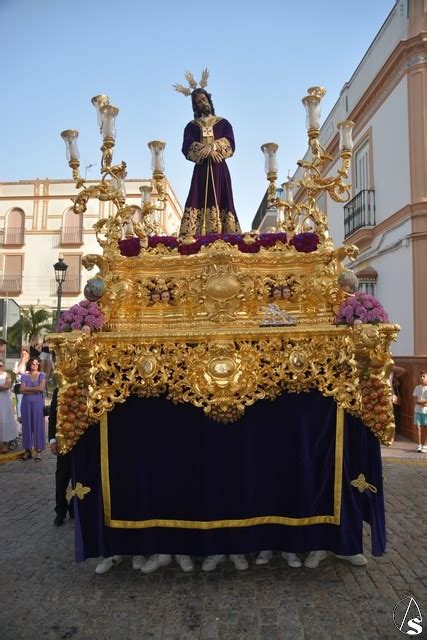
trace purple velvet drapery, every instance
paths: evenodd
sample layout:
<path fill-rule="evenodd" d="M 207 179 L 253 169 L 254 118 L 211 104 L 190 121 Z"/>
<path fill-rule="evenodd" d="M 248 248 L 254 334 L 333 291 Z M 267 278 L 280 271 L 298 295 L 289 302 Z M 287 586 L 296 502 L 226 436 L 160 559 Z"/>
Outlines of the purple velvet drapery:
<path fill-rule="evenodd" d="M 248 409 L 238 422 L 231 424 L 214 423 L 201 410 L 190 405 L 175 405 L 163 398 L 130 398 L 123 404 L 118 404 L 108 416 L 108 453 L 112 526 L 104 523 L 103 483 L 101 472 L 100 428 L 96 424 L 88 430 L 73 451 L 74 483 L 80 482 L 92 490 L 81 500 L 75 499 L 76 527 L 76 559 L 118 554 L 137 555 L 152 553 L 175 553 L 197 555 L 256 552 L 265 549 L 305 552 L 316 549 L 327 549 L 339 554 L 350 555 L 362 552 L 362 520 L 371 523 L 373 555 L 381 555 L 385 549 L 385 532 L 381 461 L 379 441 L 356 417 L 345 415 L 341 488 L 340 523 L 306 523 L 304 519 L 333 513 L 337 474 L 336 461 L 336 403 L 315 391 L 302 394 L 284 393 L 274 401 L 260 401 Z M 205 529 L 181 527 L 180 521 L 235 520 L 272 515 L 303 520 L 292 524 L 260 523 L 254 526 L 229 526 Z M 128 522 L 169 519 L 178 521 L 176 525 L 138 528 Z M 377 493 L 361 492 L 350 483 L 363 473 L 368 482 L 377 488 Z"/>

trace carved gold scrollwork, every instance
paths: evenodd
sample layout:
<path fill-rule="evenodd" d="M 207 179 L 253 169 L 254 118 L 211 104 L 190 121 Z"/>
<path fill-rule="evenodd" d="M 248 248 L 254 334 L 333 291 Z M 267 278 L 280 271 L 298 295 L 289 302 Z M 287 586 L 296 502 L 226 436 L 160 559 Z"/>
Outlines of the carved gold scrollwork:
<path fill-rule="evenodd" d="M 181 338 L 155 335 L 136 340 L 117 334 L 106 333 L 93 336 L 66 334 L 52 337 L 59 354 L 58 371 L 65 390 L 71 385 L 82 385 L 78 393 L 87 388 L 87 420 L 94 421 L 132 394 L 146 397 L 164 394 L 174 402 L 187 402 L 201 408 L 211 418 L 224 422 L 232 422 L 240 417 L 248 406 L 261 399 L 273 399 L 283 391 L 300 392 L 317 389 L 324 395 L 333 397 L 339 406 L 362 417 L 367 425 L 385 443 L 393 436 L 392 410 L 388 403 L 389 386 L 385 373 L 390 365 L 389 342 L 397 330 L 393 324 L 374 328 L 364 325 L 356 330 L 349 327 L 295 328 L 281 329 L 281 336 L 266 328 L 254 328 L 250 337 L 234 333 L 233 338 L 218 335 L 217 328 L 207 329 L 195 340 L 193 335 L 190 343 L 185 333 Z M 62 445 L 67 451 L 79 437 L 78 433 L 70 437 L 66 431 L 61 432 Z M 371 357 L 378 369 L 366 369 Z"/>

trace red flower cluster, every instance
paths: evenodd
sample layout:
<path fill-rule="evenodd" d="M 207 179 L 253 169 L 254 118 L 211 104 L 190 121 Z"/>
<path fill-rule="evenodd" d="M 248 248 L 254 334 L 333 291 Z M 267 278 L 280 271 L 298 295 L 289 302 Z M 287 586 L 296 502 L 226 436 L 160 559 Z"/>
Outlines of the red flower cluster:
<path fill-rule="evenodd" d="M 182 244 L 175 236 L 150 236 L 148 239 L 148 247 L 153 248 L 162 245 L 170 249 L 177 249 L 181 255 L 191 255 L 196 254 L 200 251 L 202 247 L 207 246 L 213 243 L 217 240 L 222 240 L 231 245 L 237 246 L 240 251 L 244 253 L 255 253 L 259 252 L 261 248 L 270 248 L 275 246 L 279 242 L 286 244 L 287 240 L 286 233 L 281 232 L 279 233 L 264 233 L 253 237 L 253 242 L 247 242 L 244 235 L 240 234 L 221 234 L 215 233 L 202 236 L 196 236 L 194 242 L 190 244 Z M 295 247 L 296 251 L 307 252 L 311 252 L 316 250 L 319 243 L 319 237 L 313 233 L 303 233 L 295 235 L 290 241 L 289 244 Z M 128 257 L 139 256 L 141 249 L 141 245 L 139 237 L 133 237 L 124 239 L 119 241 L 119 246 L 121 254 Z"/>

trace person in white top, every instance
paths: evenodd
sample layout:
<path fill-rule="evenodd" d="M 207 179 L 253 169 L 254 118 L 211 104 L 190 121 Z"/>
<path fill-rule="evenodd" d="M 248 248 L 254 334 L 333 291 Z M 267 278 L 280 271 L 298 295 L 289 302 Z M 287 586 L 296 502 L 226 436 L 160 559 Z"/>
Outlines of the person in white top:
<path fill-rule="evenodd" d="M 28 360 L 29 362 L 30 354 L 29 349 L 23 347 L 21 350 L 20 359 L 16 361 L 13 368 L 13 372 L 15 375 L 15 383 L 14 387 L 16 396 L 16 411 L 18 422 L 21 422 L 21 406 L 23 394 L 19 392 L 20 385 L 21 381 L 21 376 L 26 373 Z"/>
<path fill-rule="evenodd" d="M 420 371 L 420 384 L 415 387 L 413 395 L 415 401 L 414 420 L 414 424 L 417 428 L 418 444 L 416 451 L 422 453 L 427 453 L 427 448 L 425 445 L 425 440 L 427 425 L 427 370 Z"/>
<path fill-rule="evenodd" d="M 4 454 L 8 452 L 8 443 L 17 438 L 17 425 L 12 408 L 10 392 L 11 384 L 11 377 L 5 370 L 4 365 L 4 361 L 0 359 L 0 453 Z"/>

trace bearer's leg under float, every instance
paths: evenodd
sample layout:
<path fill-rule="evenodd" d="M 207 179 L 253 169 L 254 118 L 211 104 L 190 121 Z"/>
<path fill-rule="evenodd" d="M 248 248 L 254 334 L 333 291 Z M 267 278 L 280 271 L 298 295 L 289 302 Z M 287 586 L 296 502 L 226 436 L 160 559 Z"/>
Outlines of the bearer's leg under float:
<path fill-rule="evenodd" d="M 367 560 L 363 554 L 357 554 L 348 556 L 340 555 L 324 550 L 318 550 L 316 551 L 312 551 L 307 557 L 304 562 L 304 566 L 310 568 L 317 568 L 320 562 L 325 559 L 330 555 L 330 557 L 350 562 L 353 566 L 364 566 L 367 564 Z"/>

